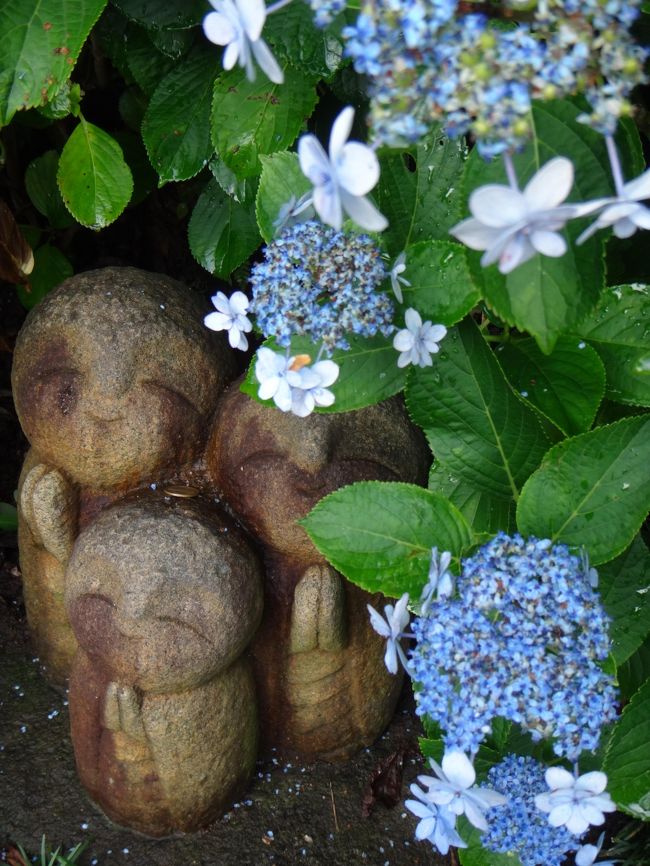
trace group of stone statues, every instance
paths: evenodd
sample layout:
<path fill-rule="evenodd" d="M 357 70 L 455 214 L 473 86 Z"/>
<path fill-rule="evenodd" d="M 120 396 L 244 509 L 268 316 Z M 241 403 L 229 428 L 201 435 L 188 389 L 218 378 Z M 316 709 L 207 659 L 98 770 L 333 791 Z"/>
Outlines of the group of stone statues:
<path fill-rule="evenodd" d="M 428 451 L 397 400 L 355 412 L 298 418 L 263 406 L 240 391 L 227 341 L 205 329 L 198 300 L 186 287 L 170 279 L 129 268 L 110 268 L 74 276 L 49 295 L 30 313 L 17 341 L 12 375 L 18 416 L 31 446 L 19 482 L 19 540 L 26 609 L 34 643 L 51 679 L 60 685 L 69 680 L 71 729 L 79 777 L 92 798 L 112 820 L 152 835 L 195 830 L 213 821 L 245 789 L 257 758 L 272 747 L 309 758 L 340 759 L 373 741 L 390 719 L 401 684 L 384 669 L 382 640 L 370 627 L 366 604 L 380 601 L 346 582 L 321 556 L 297 522 L 329 491 L 363 479 L 425 481 Z"/>

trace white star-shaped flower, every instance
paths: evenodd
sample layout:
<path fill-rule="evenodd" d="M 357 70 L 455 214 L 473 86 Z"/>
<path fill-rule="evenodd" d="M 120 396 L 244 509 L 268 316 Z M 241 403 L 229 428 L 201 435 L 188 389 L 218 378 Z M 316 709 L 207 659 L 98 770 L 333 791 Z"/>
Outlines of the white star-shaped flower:
<path fill-rule="evenodd" d="M 298 372 L 292 369 L 296 359 L 281 352 L 276 353 L 267 347 L 260 347 L 257 352 L 255 370 L 255 374 L 260 386 L 258 393 L 259 398 L 263 400 L 273 399 L 277 407 L 286 412 L 291 411 L 292 399 L 291 389 L 293 384 L 300 382 Z"/>
<path fill-rule="evenodd" d="M 421 614 L 426 616 L 433 602 L 434 596 L 441 598 L 449 596 L 453 593 L 454 585 L 453 577 L 448 570 L 451 560 L 451 553 L 446 551 L 438 555 L 438 548 L 434 546 L 431 550 L 431 556 L 428 579 L 421 593 Z"/>
<path fill-rule="evenodd" d="M 596 845 L 588 844 L 583 845 L 576 851 L 575 860 L 575 866 L 592 866 L 599 854 L 603 844 L 605 834 L 601 833 Z M 615 860 L 609 860 L 605 861 L 599 861 L 598 866 L 612 866 L 621 861 Z"/>
<path fill-rule="evenodd" d="M 367 605 L 370 616 L 370 621 L 374 630 L 383 637 L 387 639 L 387 646 L 384 659 L 386 667 L 391 674 L 396 674 L 398 669 L 397 657 L 399 657 L 405 667 L 408 671 L 408 662 L 400 643 L 400 639 L 404 634 L 404 630 L 409 623 L 410 617 L 407 608 L 409 597 L 408 593 L 404 593 L 394 607 L 391 603 L 384 607 L 385 619 L 372 606 Z"/>
<path fill-rule="evenodd" d="M 551 791 L 535 796 L 535 802 L 538 809 L 549 813 L 548 820 L 551 826 L 557 827 L 565 825 L 570 832 L 576 835 L 581 835 L 592 825 L 601 825 L 604 821 L 604 813 L 616 811 L 616 807 L 609 794 L 605 792 L 608 777 L 604 773 L 597 771 L 590 772 L 577 777 L 561 767 L 551 767 L 546 771 L 545 780 Z"/>
<path fill-rule="evenodd" d="M 316 363 L 312 366 L 304 366 L 298 371 L 299 383 L 292 386 L 291 395 L 292 399 L 291 412 L 299 417 L 305 417 L 312 413 L 316 406 L 322 407 L 331 406 L 335 401 L 335 396 L 328 388 L 335 382 L 339 374 L 339 367 L 334 361 L 325 360 Z"/>
<path fill-rule="evenodd" d="M 245 69 L 247 78 L 251 81 L 255 81 L 255 72 L 253 57 L 271 81 L 277 84 L 283 83 L 284 79 L 283 73 L 265 41 L 260 37 L 266 18 L 267 11 L 264 0 L 209 0 L 215 11 L 207 14 L 203 20 L 203 29 L 206 36 L 210 41 L 225 48 L 223 56 L 223 67 L 227 70 L 232 69 L 237 62 Z"/>
<path fill-rule="evenodd" d="M 329 143 L 329 157 L 314 134 L 303 135 L 298 142 L 298 151 L 301 169 L 314 186 L 313 204 L 322 221 L 340 231 L 344 211 L 362 228 L 373 231 L 382 231 L 388 224 L 385 218 L 365 196 L 377 183 L 380 172 L 378 160 L 372 148 L 359 142 L 348 140 L 354 118 L 354 109 L 346 106 L 337 117 L 332 127 Z"/>
<path fill-rule="evenodd" d="M 433 324 L 429 321 L 423 323 L 420 314 L 413 308 L 408 308 L 405 313 L 405 320 L 406 328 L 399 331 L 393 338 L 393 346 L 400 354 L 397 363 L 399 367 L 404 367 L 411 363 L 423 367 L 432 365 L 431 354 L 439 351 L 439 343 L 447 333 L 447 329 L 441 324 Z"/>
<path fill-rule="evenodd" d="M 644 200 L 650 199 L 650 168 L 643 174 L 631 181 L 622 185 L 619 195 L 606 206 L 592 225 L 587 228 L 576 240 L 580 245 L 600 229 L 612 227 L 614 235 L 620 238 L 626 238 L 632 235 L 639 229 L 650 229 L 650 208 L 640 203 Z"/>
<path fill-rule="evenodd" d="M 505 185 L 491 184 L 480 187 L 470 195 L 469 205 L 472 216 L 453 227 L 449 232 L 472 249 L 485 251 L 481 263 L 484 267 L 497 262 L 501 273 L 507 274 L 537 253 L 552 257 L 560 257 L 566 252 L 567 246 L 565 239 L 559 232 L 570 218 L 585 213 L 584 207 L 567 205 L 559 207 L 569 194 L 573 185 L 574 169 L 571 160 L 557 156 L 544 165 L 530 180 L 523 191 Z M 589 206 L 592 210 L 596 207 L 591 202 Z"/>
<path fill-rule="evenodd" d="M 463 752 L 453 749 L 445 752 L 441 767 L 431 758 L 430 763 L 436 774 L 437 778 L 426 776 L 418 776 L 418 781 L 427 786 L 427 798 L 438 806 L 444 806 L 453 814 L 458 816 L 464 814 L 475 827 L 484 832 L 489 827 L 483 813 L 492 807 L 505 804 L 508 799 L 504 795 L 489 789 L 472 787 L 476 779 L 476 773 L 470 760 Z"/>
<path fill-rule="evenodd" d="M 213 331 L 227 330 L 229 342 L 232 347 L 244 351 L 248 348 L 248 341 L 245 334 L 252 330 L 252 325 L 246 315 L 249 304 L 247 296 L 239 290 L 231 295 L 230 299 L 222 292 L 218 292 L 211 299 L 217 311 L 204 316 L 204 324 Z"/>
<path fill-rule="evenodd" d="M 418 800 L 405 800 L 405 806 L 420 819 L 415 832 L 416 840 L 428 839 L 441 854 L 446 855 L 451 845 L 465 849 L 467 845 L 455 830 L 456 816 L 443 806 L 438 807 L 429 799 L 427 794 L 416 784 L 411 784 L 410 789 Z"/>
<path fill-rule="evenodd" d="M 397 257 L 390 272 L 391 287 L 395 296 L 401 304 L 404 300 L 400 283 L 406 287 L 410 287 L 412 283 L 400 275 L 406 270 L 406 254 L 404 250 Z"/>

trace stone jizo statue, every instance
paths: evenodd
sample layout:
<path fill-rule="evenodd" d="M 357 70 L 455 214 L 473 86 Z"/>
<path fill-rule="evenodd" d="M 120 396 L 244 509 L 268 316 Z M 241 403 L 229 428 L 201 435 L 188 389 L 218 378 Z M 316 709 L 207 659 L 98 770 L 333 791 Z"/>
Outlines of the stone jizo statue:
<path fill-rule="evenodd" d="M 262 615 L 262 583 L 260 563 L 241 529 L 211 504 L 153 494 L 110 506 L 77 539 L 66 572 L 66 606 L 79 647 L 70 677 L 70 709 L 73 745 L 80 779 L 94 801 L 115 821 L 154 836 L 199 829 L 220 815 L 245 789 L 257 758 L 258 732 L 257 704 L 251 664 L 244 654 Z"/>
<path fill-rule="evenodd" d="M 391 718 L 401 686 L 401 678 L 387 673 L 383 659 L 385 644 L 370 626 L 366 603 L 378 604 L 381 600 L 346 582 L 315 549 L 304 529 L 297 524 L 323 496 L 342 486 L 360 480 L 396 480 L 424 483 L 427 469 L 427 445 L 409 421 L 400 402 L 393 400 L 355 412 L 299 418 L 262 405 L 241 392 L 236 381 L 221 398 L 206 452 L 206 464 L 211 480 L 252 534 L 262 543 L 265 563 L 264 616 L 253 645 L 264 745 L 323 759 L 343 759 L 376 739 Z"/>
<path fill-rule="evenodd" d="M 203 327 L 201 306 L 186 287 L 166 277 L 128 268 L 108 268 L 76 275 L 57 288 L 30 312 L 17 340 L 12 377 L 15 401 L 21 425 L 32 447 L 27 456 L 19 483 L 19 542 L 27 615 L 37 652 L 53 680 L 62 684 L 68 675 L 76 646 L 63 606 L 63 575 L 76 534 L 110 501 L 137 487 L 183 476 L 201 453 L 206 427 L 219 394 L 231 376 L 232 360 L 224 342 Z"/>

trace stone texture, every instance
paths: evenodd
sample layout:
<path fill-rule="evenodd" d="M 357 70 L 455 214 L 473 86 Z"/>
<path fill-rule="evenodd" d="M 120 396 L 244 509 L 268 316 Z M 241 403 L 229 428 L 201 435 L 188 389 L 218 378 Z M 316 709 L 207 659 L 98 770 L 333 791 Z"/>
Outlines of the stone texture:
<path fill-rule="evenodd" d="M 262 615 L 262 595 L 260 563 L 243 533 L 211 503 L 201 500 L 179 500 L 153 494 L 113 505 L 78 536 L 66 573 L 66 604 L 79 647 L 70 679 L 70 711 L 73 742 L 79 777 L 92 798 L 115 821 L 154 836 L 199 829 L 214 820 L 247 785 L 257 756 L 258 724 L 254 684 L 250 664 L 244 653 Z"/>
<path fill-rule="evenodd" d="M 78 274 L 63 283 L 30 312 L 16 342 L 12 379 L 16 407 L 23 429 L 32 446 L 19 485 L 20 550 L 28 617 L 37 647 L 54 682 L 65 682 L 74 650 L 74 640 L 62 606 L 62 571 L 80 522 L 83 527 L 108 503 L 134 487 L 181 476 L 199 455 L 218 394 L 232 375 L 232 360 L 227 344 L 203 327 L 201 305 L 185 286 L 166 277 L 129 268 L 110 268 Z"/>
<path fill-rule="evenodd" d="M 287 752 L 296 751 L 305 756 L 339 760 L 374 740 L 389 722 L 402 680 L 387 673 L 383 662 L 384 642 L 370 627 L 366 604 L 381 604 L 380 596 L 371 596 L 344 581 L 314 548 L 305 531 L 297 523 L 323 496 L 345 484 L 367 479 L 396 480 L 424 483 L 427 467 L 427 446 L 409 422 L 400 401 L 394 400 L 353 413 L 308 416 L 305 420 L 263 406 L 240 392 L 236 383 L 222 396 L 206 451 L 206 466 L 211 479 L 264 548 L 266 573 L 263 622 L 252 644 L 266 750 L 276 746 Z"/>

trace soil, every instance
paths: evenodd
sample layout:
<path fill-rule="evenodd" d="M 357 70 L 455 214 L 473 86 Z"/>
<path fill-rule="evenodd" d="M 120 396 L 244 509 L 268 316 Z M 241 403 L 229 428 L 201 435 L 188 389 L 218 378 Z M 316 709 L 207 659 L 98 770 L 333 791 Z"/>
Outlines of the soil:
<path fill-rule="evenodd" d="M 0 862 L 16 861 L 12 849 L 18 842 L 32 855 L 40 850 L 42 835 L 53 848 L 62 845 L 65 851 L 85 839 L 91 842 L 79 861 L 82 866 L 128 866 L 256 866 L 260 864 L 322 866 L 433 866 L 450 862 L 436 854 L 429 843 L 414 841 L 415 818 L 403 808 L 409 785 L 425 768 L 416 743 L 421 731 L 409 690 L 405 692 L 394 721 L 380 741 L 347 763 L 331 764 L 272 759 L 259 765 L 246 798 L 208 829 L 200 834 L 153 840 L 112 824 L 86 797 L 77 780 L 71 744 L 66 694 L 49 686 L 32 651 L 24 613 L 15 533 L 0 532 Z M 12 346 L 24 314 L 11 289 L 0 292 L 0 407 L 0 501 L 11 502 L 27 446 L 13 410 L 9 380 Z M 395 805 L 389 806 L 380 800 L 382 796 Z"/>

